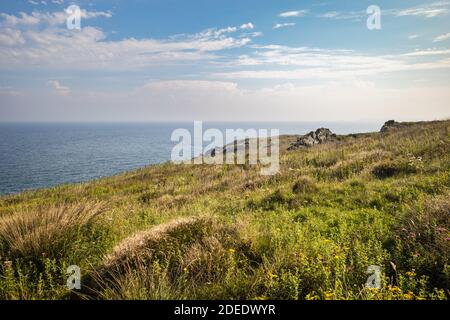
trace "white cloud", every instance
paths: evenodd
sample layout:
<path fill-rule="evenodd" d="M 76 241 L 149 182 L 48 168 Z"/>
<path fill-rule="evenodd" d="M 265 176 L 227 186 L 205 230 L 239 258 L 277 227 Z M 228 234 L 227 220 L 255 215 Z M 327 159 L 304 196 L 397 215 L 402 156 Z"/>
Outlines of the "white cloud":
<path fill-rule="evenodd" d="M 427 18 L 431 18 L 439 16 L 447 15 L 450 11 L 449 9 L 450 3 L 449 1 L 439 1 L 428 4 L 405 9 L 394 10 L 390 12 L 397 16 L 418 16 Z"/>
<path fill-rule="evenodd" d="M 8 27 L 23 26 L 31 26 L 41 24 L 53 26 L 54 25 L 60 25 L 65 24 L 68 17 L 67 13 L 63 11 L 50 13 L 48 12 L 33 11 L 30 15 L 21 11 L 17 16 L 4 13 L 0 13 L 0 16 L 3 20 L 1 24 Z M 100 17 L 111 18 L 112 14 L 111 12 L 97 11 L 87 11 L 83 9 L 81 12 L 81 19 L 92 19 Z"/>
<path fill-rule="evenodd" d="M 325 12 L 327 13 L 317 15 L 317 17 L 322 18 L 328 19 L 343 20 L 350 20 L 359 21 L 364 18 L 368 16 L 367 15 L 365 11 L 353 11 L 345 12 L 332 11 L 328 12 Z"/>
<path fill-rule="evenodd" d="M 414 16 L 427 18 L 431 18 L 448 15 L 450 12 L 450 1 L 438 1 L 429 4 L 407 8 L 386 9 L 382 9 L 382 15 L 385 16 L 403 17 L 410 16 Z M 323 18 L 341 20 L 352 20 L 359 21 L 368 16 L 365 10 L 360 11 L 354 11 L 344 12 L 332 11 L 317 15 L 318 17 Z"/>
<path fill-rule="evenodd" d="M 16 30 L 9 28 L 4 28 L 0 34 L 0 46 L 6 46 L 10 47 L 13 46 L 22 45 L 26 42 L 20 30 Z"/>
<path fill-rule="evenodd" d="M 274 29 L 278 29 L 288 27 L 294 26 L 297 24 L 295 23 L 278 23 L 274 25 L 273 28 Z"/>
<path fill-rule="evenodd" d="M 336 18 L 340 15 L 339 14 L 337 11 L 333 11 L 331 12 L 327 12 L 323 14 L 319 15 L 319 17 L 326 18 Z"/>
<path fill-rule="evenodd" d="M 301 17 L 307 14 L 308 10 L 299 10 L 297 11 L 290 11 L 284 12 L 280 14 L 279 15 L 279 16 L 284 18 L 293 17 Z"/>
<path fill-rule="evenodd" d="M 433 49 L 417 51 L 394 55 L 374 56 L 360 54 L 346 50 L 328 50 L 304 47 L 296 48 L 271 45 L 273 46 L 254 46 L 257 51 L 251 55 L 242 55 L 234 62 L 239 70 L 215 73 L 214 77 L 222 79 L 269 79 L 298 80 L 320 80 L 324 79 L 338 81 L 345 79 L 359 77 L 365 77 L 391 73 L 424 70 L 437 70 L 450 68 L 450 50 L 439 50 Z M 260 66 L 260 69 L 245 70 L 244 66 Z M 424 57 L 428 58 L 428 61 L 424 61 Z"/>
<path fill-rule="evenodd" d="M 56 80 L 49 80 L 47 83 L 47 85 L 51 87 L 59 94 L 64 95 L 68 95 L 70 94 L 70 90 L 69 87 L 63 86 Z"/>
<path fill-rule="evenodd" d="M 248 23 L 242 24 L 240 27 L 240 29 L 245 30 L 254 29 L 254 25 L 250 22 Z"/>
<path fill-rule="evenodd" d="M 446 33 L 448 34 L 445 34 L 438 36 L 433 39 L 433 42 L 438 42 L 450 39 L 450 33 Z"/>
<path fill-rule="evenodd" d="M 261 32 L 255 32 L 251 33 L 251 36 L 254 37 L 259 37 L 263 36 L 263 33 Z"/>
<path fill-rule="evenodd" d="M 420 36 L 416 34 L 411 34 L 413 35 L 409 35 L 408 38 L 410 40 L 416 39 Z"/>
<path fill-rule="evenodd" d="M 86 69 L 118 70 L 151 66 L 158 66 L 162 63 L 180 63 L 188 61 L 210 61 L 219 57 L 214 52 L 245 46 L 251 42 L 251 38 L 260 34 L 236 34 L 239 30 L 246 31 L 254 27 L 250 22 L 238 27 L 228 27 L 220 29 L 208 29 L 196 34 L 180 35 L 174 36 L 167 39 L 137 39 L 131 38 L 115 41 L 108 41 L 105 33 L 100 29 L 92 27 L 85 27 L 80 30 L 68 30 L 64 24 L 67 15 L 63 12 L 44 13 L 40 12 L 34 12 L 29 15 L 25 14 L 15 15 L 1 14 L 0 31 L 0 68 L 6 69 L 17 68 L 29 68 Z M 95 12 L 83 11 L 85 18 L 110 17 L 110 12 Z"/>
<path fill-rule="evenodd" d="M 404 54 L 404 56 L 415 57 L 433 56 L 444 55 L 450 55 L 450 49 L 441 50 L 435 49 L 427 49 L 425 50 L 418 50 Z"/>

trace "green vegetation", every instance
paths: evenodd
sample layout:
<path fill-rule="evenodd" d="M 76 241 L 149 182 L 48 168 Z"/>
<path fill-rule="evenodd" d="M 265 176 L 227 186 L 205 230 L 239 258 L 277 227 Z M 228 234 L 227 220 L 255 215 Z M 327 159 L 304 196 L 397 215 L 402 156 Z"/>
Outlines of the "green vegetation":
<path fill-rule="evenodd" d="M 259 167 L 247 165 L 226 165 L 222 166 L 161 164 L 116 176 L 78 185 L 67 185 L 0 198 L 0 299 L 63 299 L 80 298 L 105 299 L 448 299 L 450 294 L 450 121 L 408 124 L 389 132 L 343 136 L 330 143 L 281 153 L 281 174 L 261 177 Z M 79 265 L 83 276 L 81 293 L 75 294 L 65 287 L 68 265 Z M 366 288 L 367 269 L 371 264 L 380 266 L 382 273 L 382 289 Z M 283 151 L 296 138 L 291 136 L 280 139 Z"/>

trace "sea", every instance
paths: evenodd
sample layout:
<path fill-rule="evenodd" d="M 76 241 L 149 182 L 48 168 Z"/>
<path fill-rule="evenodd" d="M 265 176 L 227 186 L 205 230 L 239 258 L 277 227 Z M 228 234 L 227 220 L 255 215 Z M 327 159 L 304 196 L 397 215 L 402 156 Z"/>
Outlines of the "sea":
<path fill-rule="evenodd" d="M 194 137 L 194 122 L 185 123 L 0 123 L 0 195 L 8 195 L 28 190 L 51 187 L 63 184 L 83 182 L 132 170 L 154 164 L 170 161 L 172 149 L 179 141 L 170 140 L 175 129 L 187 129 Z M 219 129 L 225 137 L 226 129 L 278 129 L 280 134 L 303 134 L 321 127 L 326 127 L 339 134 L 371 132 L 380 130 L 382 122 L 365 123 L 361 122 L 282 122 L 278 123 L 260 122 L 231 122 L 227 123 L 209 122 L 203 124 L 203 131 L 212 128 Z M 202 151 L 193 149 L 193 157 Z M 224 139 L 224 144 L 231 142 Z"/>

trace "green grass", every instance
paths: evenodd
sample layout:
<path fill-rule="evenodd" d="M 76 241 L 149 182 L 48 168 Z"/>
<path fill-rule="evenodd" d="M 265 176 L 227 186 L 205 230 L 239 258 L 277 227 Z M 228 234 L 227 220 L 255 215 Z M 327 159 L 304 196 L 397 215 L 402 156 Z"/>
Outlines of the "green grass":
<path fill-rule="evenodd" d="M 223 166 L 162 164 L 87 183 L 67 185 L 0 198 L 0 299 L 68 299 L 72 298 L 111 299 L 448 299 L 450 292 L 450 121 L 412 124 L 390 132 L 341 136 L 333 143 L 287 152 L 287 147 L 296 137 L 281 137 L 281 172 L 274 176 L 262 176 L 257 166 L 227 165 Z M 81 293 L 76 294 L 65 289 L 68 265 L 79 265 L 83 276 Z M 381 266 L 382 289 L 366 288 L 367 269 L 371 265 Z"/>

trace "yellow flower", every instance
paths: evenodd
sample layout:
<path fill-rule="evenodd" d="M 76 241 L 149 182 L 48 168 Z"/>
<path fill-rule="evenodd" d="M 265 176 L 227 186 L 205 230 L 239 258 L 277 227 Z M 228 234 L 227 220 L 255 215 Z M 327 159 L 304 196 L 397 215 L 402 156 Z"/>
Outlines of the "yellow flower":
<path fill-rule="evenodd" d="M 231 248 L 228 250 L 230 253 L 235 253 L 235 249 Z"/>
<path fill-rule="evenodd" d="M 407 273 L 405 274 L 409 277 L 414 277 L 416 275 L 413 269 L 412 271 L 405 272 Z"/>
<path fill-rule="evenodd" d="M 270 272 L 268 274 L 270 278 L 276 278 L 279 276 Z"/>
<path fill-rule="evenodd" d="M 404 299 L 411 300 L 415 299 L 414 298 L 414 294 L 410 291 L 407 293 L 403 294 Z"/>
<path fill-rule="evenodd" d="M 394 286 L 390 286 L 389 289 L 389 291 L 395 294 L 396 293 L 400 293 L 401 291 L 402 290 L 398 287 Z"/>
<path fill-rule="evenodd" d="M 334 293 L 330 291 L 326 291 L 324 294 L 325 300 L 333 300 L 334 298 Z"/>

